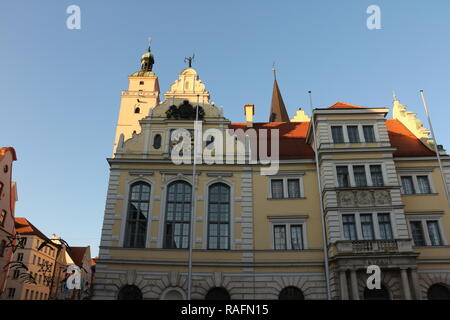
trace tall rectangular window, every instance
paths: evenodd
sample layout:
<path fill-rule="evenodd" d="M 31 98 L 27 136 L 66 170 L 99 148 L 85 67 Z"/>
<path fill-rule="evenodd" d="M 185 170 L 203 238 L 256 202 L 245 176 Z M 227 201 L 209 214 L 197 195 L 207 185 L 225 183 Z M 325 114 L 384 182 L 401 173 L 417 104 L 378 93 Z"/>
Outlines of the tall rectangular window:
<path fill-rule="evenodd" d="M 442 240 L 440 234 L 438 222 L 437 220 L 429 220 L 431 221 L 427 221 L 427 224 L 428 232 L 432 247 L 433 246 L 438 246 L 442 245 Z"/>
<path fill-rule="evenodd" d="M 353 170 L 355 181 L 356 186 L 359 187 L 363 187 L 367 186 L 367 183 L 365 170 L 365 166 L 353 166 Z"/>
<path fill-rule="evenodd" d="M 209 187 L 208 206 L 208 249 L 221 249 L 225 250 L 230 248 L 230 187 L 223 183 L 215 183 Z"/>
<path fill-rule="evenodd" d="M 332 135 L 333 141 L 333 143 L 344 143 L 344 139 L 342 126 L 331 126 Z"/>
<path fill-rule="evenodd" d="M 302 225 L 292 225 L 290 226 L 291 236 L 291 244 L 292 250 L 300 250 L 304 249 L 303 238 L 303 232 Z"/>
<path fill-rule="evenodd" d="M 347 129 L 349 141 L 351 143 L 359 143 L 360 141 L 358 129 L 358 126 L 347 126 Z"/>
<path fill-rule="evenodd" d="M 337 166 L 336 168 L 337 172 L 337 176 L 338 184 L 339 187 L 349 187 L 350 185 L 349 180 L 348 167 L 346 166 Z"/>
<path fill-rule="evenodd" d="M 403 189 L 404 194 L 414 194 L 415 192 L 412 176 L 402 176 L 401 179 L 401 181 Z"/>
<path fill-rule="evenodd" d="M 299 179 L 289 179 L 287 180 L 288 186 L 288 197 L 291 198 L 300 198 L 300 184 Z"/>
<path fill-rule="evenodd" d="M 190 220 L 191 216 L 192 188 L 188 182 L 177 180 L 179 181 L 172 182 L 167 188 L 166 214 L 165 219 L 165 229 L 164 248 L 184 249 L 189 247 Z"/>
<path fill-rule="evenodd" d="M 23 260 L 24 254 L 22 253 L 18 253 L 17 257 L 17 261 L 22 262 Z"/>
<path fill-rule="evenodd" d="M 374 232 L 373 227 L 372 214 L 361 214 L 360 217 L 361 227 L 362 235 L 364 240 L 373 240 L 374 238 Z"/>
<path fill-rule="evenodd" d="M 382 172 L 381 165 L 370 165 L 370 170 L 373 186 L 383 186 L 384 184 Z"/>
<path fill-rule="evenodd" d="M 28 300 L 29 289 L 27 289 L 26 288 L 25 293 L 24 299 L 27 300 Z"/>
<path fill-rule="evenodd" d="M 390 215 L 389 213 L 379 213 L 378 216 L 378 222 L 380 230 L 380 238 L 388 240 L 389 239 L 393 239 L 392 228 L 391 226 Z"/>
<path fill-rule="evenodd" d="M 283 180 L 281 179 L 275 179 L 271 180 L 271 188 L 272 198 L 276 199 L 280 199 L 284 197 L 283 182 Z"/>
<path fill-rule="evenodd" d="M 374 127 L 370 125 L 365 125 L 364 124 L 363 129 L 364 136 L 365 142 L 371 143 L 369 142 L 375 142 L 375 140 Z"/>
<path fill-rule="evenodd" d="M 424 246 L 426 245 L 425 238 L 422 226 L 422 222 L 420 221 L 411 221 L 410 224 L 413 241 L 415 246 Z"/>
<path fill-rule="evenodd" d="M 275 250 L 285 250 L 287 249 L 286 238 L 286 226 L 284 225 L 275 225 L 274 228 L 274 242 Z"/>
<path fill-rule="evenodd" d="M 352 213 L 347 215 L 342 215 L 344 238 L 347 240 L 356 240 L 357 238 L 356 228 L 355 221 L 355 217 Z"/>
<path fill-rule="evenodd" d="M 432 193 L 428 177 L 429 176 L 423 175 L 419 176 L 417 176 L 417 181 L 420 193 L 427 194 Z"/>

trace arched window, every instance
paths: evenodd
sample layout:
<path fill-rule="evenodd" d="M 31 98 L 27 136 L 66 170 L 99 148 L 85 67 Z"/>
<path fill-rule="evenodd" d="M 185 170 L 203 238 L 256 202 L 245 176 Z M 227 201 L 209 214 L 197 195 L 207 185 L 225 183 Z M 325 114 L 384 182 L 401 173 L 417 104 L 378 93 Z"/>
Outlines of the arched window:
<path fill-rule="evenodd" d="M 142 182 L 138 182 L 131 185 L 128 206 L 125 236 L 125 247 L 142 248 L 146 247 L 145 246 L 150 199 L 150 192 L 151 188 L 149 184 Z"/>
<path fill-rule="evenodd" d="M 140 112 L 140 108 L 138 107 L 136 107 L 134 111 L 135 114 L 139 114 Z"/>
<path fill-rule="evenodd" d="M 161 142 L 162 138 L 160 134 L 156 134 L 154 137 L 153 146 L 154 149 L 159 149 L 161 146 Z"/>
<path fill-rule="evenodd" d="M 229 249 L 230 245 L 230 187 L 223 183 L 215 183 L 209 187 L 208 208 L 208 249 Z"/>
<path fill-rule="evenodd" d="M 299 288 L 292 286 L 287 286 L 289 287 L 285 287 L 280 293 L 279 296 L 279 300 L 304 300 L 304 296 L 302 292 Z"/>
<path fill-rule="evenodd" d="M 205 300 L 230 300 L 230 295 L 226 289 L 221 287 L 216 287 L 209 290 L 205 297 Z"/>
<path fill-rule="evenodd" d="M 364 292 L 364 300 L 390 300 L 390 297 L 389 292 L 385 286 L 386 285 L 381 284 L 381 288 L 379 289 L 370 289 L 367 287 L 365 287 Z"/>
<path fill-rule="evenodd" d="M 191 205 L 192 189 L 190 184 L 184 181 L 177 181 L 170 184 L 167 189 L 167 196 L 166 207 L 164 248 L 188 248 L 189 246 L 190 220 L 191 214 Z"/>
<path fill-rule="evenodd" d="M 118 294 L 118 300 L 142 300 L 143 298 L 141 290 L 136 286 L 134 285 L 124 285 L 120 290 Z"/>
<path fill-rule="evenodd" d="M 450 289 L 447 285 L 441 284 L 434 284 L 428 289 L 427 294 L 428 301 L 429 300 L 450 300 Z"/>

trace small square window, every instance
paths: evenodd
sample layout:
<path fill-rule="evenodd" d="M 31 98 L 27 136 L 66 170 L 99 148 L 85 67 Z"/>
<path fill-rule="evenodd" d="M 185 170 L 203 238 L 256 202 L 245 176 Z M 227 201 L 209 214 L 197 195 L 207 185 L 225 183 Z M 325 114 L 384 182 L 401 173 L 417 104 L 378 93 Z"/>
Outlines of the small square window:
<path fill-rule="evenodd" d="M 140 85 L 144 85 L 144 81 L 140 81 L 139 84 Z"/>

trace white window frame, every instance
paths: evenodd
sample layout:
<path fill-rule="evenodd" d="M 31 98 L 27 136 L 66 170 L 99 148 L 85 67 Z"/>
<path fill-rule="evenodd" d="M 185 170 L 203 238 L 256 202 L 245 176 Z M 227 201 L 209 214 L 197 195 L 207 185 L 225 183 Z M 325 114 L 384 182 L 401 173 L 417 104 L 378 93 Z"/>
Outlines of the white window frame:
<path fill-rule="evenodd" d="M 354 175 L 353 166 L 365 166 L 365 172 L 367 184 L 367 187 L 374 187 L 370 171 L 370 165 L 380 165 L 383 178 L 383 187 L 388 186 L 387 182 L 387 178 L 386 169 L 384 163 L 376 162 L 372 163 L 371 162 L 367 163 L 338 163 L 334 164 L 335 184 L 336 188 L 340 188 L 339 186 L 337 172 L 337 166 L 347 166 L 348 170 L 350 188 L 356 188 L 355 178 Z M 431 187 L 431 182 L 430 185 Z"/>
<path fill-rule="evenodd" d="M 269 178 L 268 193 L 268 199 L 280 200 L 285 199 L 304 199 L 305 197 L 304 193 L 303 176 L 299 175 L 291 176 L 273 176 Z M 300 196 L 295 198 L 289 198 L 288 181 L 289 180 L 293 179 L 291 180 L 295 179 L 299 180 L 299 186 Z M 272 180 L 282 180 L 283 182 L 283 197 L 281 198 L 273 198 L 272 193 Z"/>
<path fill-rule="evenodd" d="M 348 132 L 348 126 L 358 126 L 359 142 L 356 143 L 375 143 L 380 142 L 380 139 L 377 128 L 377 124 L 372 122 L 359 122 L 357 123 L 330 123 L 328 127 L 329 133 L 329 140 L 334 144 L 342 144 L 340 143 L 335 143 L 333 139 L 331 127 L 338 126 L 342 127 L 343 133 L 344 142 L 343 143 L 347 144 L 351 143 L 353 144 L 355 143 L 349 141 Z M 363 126 L 372 126 L 374 131 L 374 133 L 375 141 L 371 142 L 367 142 L 365 139 L 364 135 Z"/>
<path fill-rule="evenodd" d="M 269 217 L 270 222 L 270 230 L 272 242 L 272 249 L 276 251 L 284 251 L 279 249 L 275 249 L 275 234 L 274 230 L 275 226 L 285 226 L 286 230 L 286 251 L 302 251 L 308 249 L 307 236 L 307 225 L 306 221 L 307 217 L 298 218 L 288 217 Z M 291 238 L 291 229 L 290 229 L 292 225 L 301 225 L 302 233 L 303 249 L 299 250 L 295 249 L 292 249 Z"/>
<path fill-rule="evenodd" d="M 401 194 L 404 195 L 422 195 L 437 194 L 432 178 L 432 173 L 430 172 L 415 172 L 413 173 L 401 173 L 398 175 L 401 188 Z M 421 193 L 420 190 L 417 178 L 417 176 L 427 176 L 430 187 L 430 189 L 431 193 Z M 413 184 L 414 190 L 415 192 L 411 194 L 406 194 L 404 191 L 403 184 L 401 178 L 403 177 L 412 177 Z"/>
<path fill-rule="evenodd" d="M 415 215 L 406 214 L 408 231 L 414 246 L 415 246 L 413 237 L 412 236 L 412 232 L 410 222 L 421 222 L 423 234 L 424 234 L 425 246 L 428 247 L 441 247 L 439 246 L 433 246 L 431 243 L 430 237 L 427 224 L 427 221 L 437 221 L 441 240 L 442 243 L 441 246 L 448 246 L 447 238 L 444 231 L 445 229 L 443 225 L 442 218 L 441 214 L 437 215 L 427 214 L 420 215 L 414 214 Z"/>
<path fill-rule="evenodd" d="M 355 215 L 355 221 L 356 229 L 357 241 L 364 240 L 362 232 L 361 222 L 360 215 L 368 214 L 372 214 L 372 221 L 374 232 L 374 237 L 373 241 L 378 240 L 386 240 L 381 238 L 380 233 L 380 229 L 378 221 L 378 214 L 382 214 L 386 213 L 389 214 L 393 238 L 392 241 L 398 238 L 397 230 L 395 221 L 393 218 L 393 213 L 389 211 L 377 210 L 379 211 L 368 211 L 346 212 L 340 212 L 339 217 L 340 222 L 340 226 L 341 240 L 351 241 L 346 239 L 345 240 L 342 215 L 351 214 Z"/>

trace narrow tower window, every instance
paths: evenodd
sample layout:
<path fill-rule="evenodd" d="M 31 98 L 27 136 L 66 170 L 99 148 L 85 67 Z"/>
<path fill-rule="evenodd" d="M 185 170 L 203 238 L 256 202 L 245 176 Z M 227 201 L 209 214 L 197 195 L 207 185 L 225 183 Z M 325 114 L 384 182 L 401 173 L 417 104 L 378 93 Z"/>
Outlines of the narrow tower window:
<path fill-rule="evenodd" d="M 134 111 L 135 114 L 139 114 L 140 112 L 140 108 L 138 107 L 136 107 Z"/>

